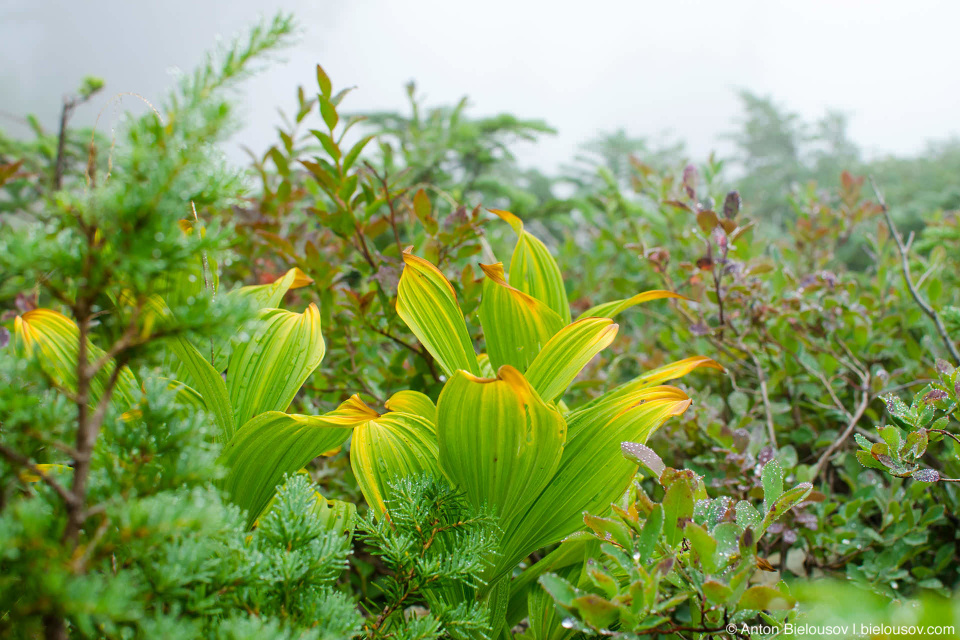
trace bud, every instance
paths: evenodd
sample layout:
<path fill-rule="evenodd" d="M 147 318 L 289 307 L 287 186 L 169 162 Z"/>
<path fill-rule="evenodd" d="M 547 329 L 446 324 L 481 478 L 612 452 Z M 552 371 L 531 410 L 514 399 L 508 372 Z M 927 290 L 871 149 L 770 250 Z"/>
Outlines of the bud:
<path fill-rule="evenodd" d="M 738 191 L 733 190 L 727 194 L 724 202 L 723 211 L 724 216 L 728 219 L 734 218 L 739 212 L 741 205 L 741 197 Z"/>

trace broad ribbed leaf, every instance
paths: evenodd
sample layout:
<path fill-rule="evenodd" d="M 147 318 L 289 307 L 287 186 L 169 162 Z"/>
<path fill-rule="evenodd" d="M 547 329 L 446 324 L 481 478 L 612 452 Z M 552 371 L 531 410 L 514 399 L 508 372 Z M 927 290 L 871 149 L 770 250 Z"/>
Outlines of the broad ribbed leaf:
<path fill-rule="evenodd" d="M 412 414 L 424 418 L 432 425 L 436 425 L 436 406 L 428 396 L 420 392 L 409 390 L 403 390 L 396 393 L 387 400 L 384 405 L 389 411 L 394 412 Z M 435 427 L 431 428 L 435 433 Z"/>
<path fill-rule="evenodd" d="M 505 281 L 502 263 L 491 265 L 480 265 L 487 277 L 484 284 L 482 300 L 479 309 L 479 316 L 491 364 L 496 369 L 505 364 L 509 364 L 522 372 L 526 370 L 545 344 L 562 328 L 564 323 L 560 316 L 545 303 L 513 287 Z"/>
<path fill-rule="evenodd" d="M 183 370 L 194 385 L 202 398 L 205 408 L 213 417 L 220 430 L 220 439 L 221 443 L 229 442 L 236 432 L 236 424 L 233 410 L 225 382 L 218 371 L 185 338 L 180 337 L 170 340 L 170 347 L 179 359 Z"/>
<path fill-rule="evenodd" d="M 636 391 L 682 377 L 697 368 L 702 367 L 724 371 L 723 367 L 718 363 L 710 358 L 703 356 L 695 356 L 671 363 L 650 371 L 638 377 L 611 390 L 577 409 L 584 410 L 604 402 L 615 401 Z"/>
<path fill-rule="evenodd" d="M 496 378 L 496 372 L 491 363 L 489 357 L 486 353 L 478 354 L 478 363 L 480 371 L 480 377 L 491 378 Z"/>
<path fill-rule="evenodd" d="M 247 301 L 250 305 L 252 312 L 270 308 L 279 308 L 286 293 L 290 290 L 306 286 L 314 281 L 298 268 L 292 268 L 273 282 L 267 284 L 246 286 L 235 289 L 225 294 L 229 297 Z M 223 372 L 227 366 L 234 343 L 231 337 L 217 339 L 209 348 L 212 352 L 209 359 L 218 371 Z"/>
<path fill-rule="evenodd" d="M 241 287 L 232 291 L 226 295 L 249 299 L 258 309 L 273 308 L 279 308 L 285 295 L 289 290 L 307 286 L 314 281 L 298 268 L 292 268 L 274 282 L 267 284 Z"/>
<path fill-rule="evenodd" d="M 593 536 L 583 532 L 571 536 L 562 542 L 559 546 L 535 563 L 528 566 L 510 581 L 510 598 L 506 616 L 506 621 L 509 626 L 513 627 L 534 610 L 533 603 L 528 609 L 528 600 L 536 593 L 544 592 L 535 586 L 538 578 L 546 572 L 554 572 L 581 571 L 586 551 L 589 546 L 597 542 Z"/>
<path fill-rule="evenodd" d="M 180 381 L 163 377 L 156 378 L 166 383 L 168 389 L 175 391 L 177 399 L 180 403 L 191 408 L 201 410 L 207 410 L 202 396 L 198 391 Z"/>
<path fill-rule="evenodd" d="M 14 319 L 15 331 L 27 357 L 37 357 L 44 372 L 56 385 L 75 392 L 77 388 L 77 370 L 79 355 L 79 329 L 73 320 L 56 311 L 48 309 L 33 309 Z M 126 366 L 120 370 L 111 400 L 121 409 L 127 409 L 136 404 L 139 393 L 139 386 L 133 374 Z M 90 406 L 97 404 L 114 369 L 115 364 L 111 361 L 90 381 Z M 105 352 L 87 339 L 87 361 L 90 365 L 104 356 Z"/>
<path fill-rule="evenodd" d="M 437 439 L 434 425 L 424 418 L 413 414 L 392 412 L 371 420 L 355 429 L 350 450 L 351 465 L 367 504 L 382 514 L 386 511 L 385 501 L 389 497 L 390 483 L 398 478 L 426 474 L 440 476 Z"/>
<path fill-rule="evenodd" d="M 560 396 L 589 361 L 612 342 L 618 330 L 618 325 L 607 318 L 587 318 L 568 325 L 550 339 L 531 364 L 526 374 L 527 379 L 545 401 L 550 402 L 555 400 Z"/>
<path fill-rule="evenodd" d="M 439 364 L 448 376 L 461 368 L 475 375 L 479 373 L 477 358 L 453 287 L 438 269 L 429 262 L 406 251 L 403 256 L 405 266 L 399 282 L 396 309 L 400 317 Z"/>
<path fill-rule="evenodd" d="M 577 320 L 592 317 L 598 317 L 613 318 L 618 314 L 633 306 L 652 300 L 667 298 L 672 298 L 690 300 L 684 296 L 670 291 L 662 290 L 651 290 L 634 295 L 630 298 L 608 302 L 590 308 L 579 316 Z"/>
<path fill-rule="evenodd" d="M 185 337 L 176 336 L 169 340 L 169 347 L 178 362 L 176 382 L 194 390 L 202 397 L 204 407 L 211 415 L 219 429 L 219 441 L 226 444 L 236 431 L 236 425 L 226 385 L 220 373 Z M 153 296 L 147 299 L 145 313 L 153 316 L 152 322 L 168 322 L 172 320 L 172 314 L 165 302 L 158 296 Z"/>
<path fill-rule="evenodd" d="M 525 230 L 522 221 L 512 213 L 502 210 L 490 209 L 491 212 L 510 224 L 519 238 L 511 259 L 509 275 L 509 283 L 518 289 L 544 302 L 560 316 L 564 324 L 569 324 L 571 320 L 569 305 L 560 269 L 547 248 L 540 240 Z"/>
<path fill-rule="evenodd" d="M 358 396 L 353 396 L 334 411 L 322 416 L 309 416 L 270 411 L 258 415 L 243 425 L 223 450 L 220 460 L 229 471 L 222 484 L 233 501 L 248 512 L 248 525 L 254 522 L 272 498 L 284 475 L 295 473 L 316 457 L 341 445 L 350 434 L 351 429 L 377 417 L 376 413 L 362 402 Z"/>
<path fill-rule="evenodd" d="M 262 412 L 286 410 L 305 381 L 320 364 L 325 350 L 320 324 L 320 312 L 312 303 L 301 315 L 281 309 L 269 309 L 261 311 L 258 322 L 249 340 L 235 344 L 228 363 L 227 383 L 236 424 L 242 424 Z"/>
<path fill-rule="evenodd" d="M 620 446 L 622 441 L 643 442 L 668 418 L 685 412 L 691 401 L 681 390 L 673 387 L 657 387 L 639 391 L 614 403 L 606 403 L 592 410 L 575 412 L 569 416 L 568 438 L 559 467 L 550 483 L 539 495 L 533 504 L 511 529 L 506 530 L 504 538 L 510 543 L 498 565 L 503 568 L 511 567 L 538 548 L 557 542 L 582 527 L 584 511 L 602 516 L 627 487 L 638 466 L 620 455 Z"/>
<path fill-rule="evenodd" d="M 445 386 L 439 397 L 437 426 L 440 466 L 446 476 L 464 491 L 471 503 L 478 507 L 485 505 L 496 515 L 505 530 L 516 517 L 522 514 L 553 476 L 559 462 L 566 437 L 566 424 L 558 412 L 546 405 L 520 373 L 506 364 L 495 379 L 481 379 L 461 371 L 456 373 Z"/>

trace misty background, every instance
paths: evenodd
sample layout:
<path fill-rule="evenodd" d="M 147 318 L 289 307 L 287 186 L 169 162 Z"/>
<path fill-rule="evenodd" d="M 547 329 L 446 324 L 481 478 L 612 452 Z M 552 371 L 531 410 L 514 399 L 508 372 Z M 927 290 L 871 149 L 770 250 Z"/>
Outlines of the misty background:
<path fill-rule="evenodd" d="M 550 171 L 572 158 L 578 146 L 601 131 L 619 129 L 657 141 L 683 140 L 694 158 L 730 148 L 723 134 L 734 129 L 742 110 L 737 91 L 744 88 L 812 121 L 831 108 L 849 116 L 849 135 L 867 157 L 919 154 L 928 140 L 953 137 L 959 133 L 960 85 L 956 80 L 955 28 L 960 21 L 960 3 L 834 0 L 798 3 L 744 0 L 720 2 L 457 2 L 361 0 L 350 2 L 177 0 L 155 3 L 122 1 L 5 0 L 0 6 L 0 128 L 16 134 L 22 114 L 33 113 L 54 129 L 63 95 L 76 89 L 86 74 L 104 78 L 107 89 L 76 112 L 74 125 L 91 125 L 112 94 L 131 91 L 160 104 L 178 69 L 192 70 L 216 37 L 229 39 L 260 18 L 281 9 L 294 11 L 303 31 L 297 44 L 243 86 L 243 131 L 227 146 L 228 155 L 242 161 L 239 139 L 259 152 L 274 140 L 278 109 L 293 110 L 297 85 L 315 90 L 314 64 L 321 62 L 337 86 L 357 86 L 345 106 L 349 111 L 407 110 L 404 84 L 413 79 L 428 106 L 453 103 L 468 94 L 473 116 L 510 112 L 524 118 L 543 118 L 560 133 L 517 148 L 519 162 Z M 117 119 L 118 108 L 108 106 L 99 125 L 106 130 Z M 128 96 L 119 108 L 139 112 L 147 107 Z"/>

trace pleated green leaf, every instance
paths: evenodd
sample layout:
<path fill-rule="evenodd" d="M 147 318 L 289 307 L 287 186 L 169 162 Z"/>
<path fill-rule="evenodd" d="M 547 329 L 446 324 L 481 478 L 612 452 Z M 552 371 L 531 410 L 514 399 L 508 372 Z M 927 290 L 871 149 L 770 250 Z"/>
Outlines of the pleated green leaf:
<path fill-rule="evenodd" d="M 618 325 L 608 318 L 587 318 L 568 325 L 550 339 L 531 364 L 526 373 L 527 379 L 545 401 L 550 402 L 556 400 L 565 390 L 589 361 L 612 342 L 618 331 Z"/>
<path fill-rule="evenodd" d="M 57 385 L 75 392 L 77 388 L 77 369 L 79 357 L 79 328 L 73 320 L 56 311 L 48 309 L 33 309 L 16 318 L 14 330 L 27 357 L 37 357 L 45 374 Z M 133 406 L 140 394 L 137 380 L 129 368 L 124 367 L 120 370 L 111 400 L 123 411 Z M 89 404 L 94 407 L 99 401 L 116 365 L 110 360 L 91 381 Z M 104 357 L 105 352 L 88 339 L 86 345 L 88 365 Z"/>
<path fill-rule="evenodd" d="M 268 284 L 245 286 L 232 291 L 226 295 L 248 299 L 259 309 L 280 307 L 285 295 L 289 290 L 306 286 L 314 281 L 298 268 L 292 268 L 274 282 Z"/>
<path fill-rule="evenodd" d="M 428 474 L 439 476 L 437 436 L 434 425 L 423 417 L 407 413 L 390 412 L 367 422 L 354 430 L 350 450 L 351 465 L 367 504 L 381 514 L 386 512 L 386 501 L 389 497 L 390 482 L 400 477 Z"/>
<path fill-rule="evenodd" d="M 244 424 L 223 450 L 220 461 L 228 470 L 223 486 L 231 500 L 247 511 L 249 525 L 256 520 L 272 498 L 284 475 L 295 473 L 319 455 L 343 444 L 353 428 L 377 417 L 376 413 L 364 404 L 357 396 L 353 396 L 334 411 L 322 416 L 309 416 L 270 411 L 261 413 Z"/>
<path fill-rule="evenodd" d="M 221 375 L 199 351 L 184 338 L 179 337 L 170 341 L 170 348 L 179 359 L 182 368 L 199 393 L 206 409 L 213 417 L 220 430 L 220 442 L 226 444 L 236 433 L 236 422 L 226 384 Z"/>
<path fill-rule="evenodd" d="M 571 320 L 569 305 L 560 269 L 547 248 L 540 240 L 525 230 L 522 221 L 512 213 L 502 210 L 490 209 L 490 211 L 511 225 L 519 238 L 510 262 L 509 283 L 518 289 L 544 302 L 560 316 L 564 324 L 569 324 Z"/>
<path fill-rule="evenodd" d="M 582 319 L 590 317 L 598 317 L 613 318 L 618 314 L 638 304 L 657 299 L 671 298 L 689 300 L 685 296 L 666 290 L 651 290 L 634 295 L 630 298 L 603 303 L 590 308 L 579 316 L 578 319 Z"/>
<path fill-rule="evenodd" d="M 456 371 L 462 369 L 475 375 L 479 373 L 477 358 L 453 287 L 438 269 L 429 262 L 406 251 L 403 256 L 405 266 L 399 282 L 396 309 L 400 317 L 439 364 L 449 377 Z"/>
<path fill-rule="evenodd" d="M 205 410 L 206 408 L 203 398 L 198 391 L 180 381 L 163 377 L 158 377 L 158 379 L 166 383 L 168 389 L 175 391 L 177 399 L 181 404 L 194 409 Z"/>
<path fill-rule="evenodd" d="M 683 377 L 695 369 L 701 367 L 724 371 L 723 367 L 718 363 L 710 358 L 703 356 L 695 356 L 671 363 L 650 371 L 628 382 L 618 386 L 597 398 L 581 406 L 579 410 L 588 409 L 604 402 L 614 401 L 640 390 L 654 386 L 665 382 Z"/>
<path fill-rule="evenodd" d="M 394 412 L 412 414 L 424 418 L 432 425 L 436 425 L 436 406 L 428 396 L 420 392 L 409 390 L 403 390 L 396 393 L 387 400 L 384 404 L 389 411 Z"/>
<path fill-rule="evenodd" d="M 564 325 L 562 318 L 545 303 L 508 284 L 505 280 L 502 263 L 491 265 L 480 265 L 487 277 L 484 283 L 482 300 L 479 309 L 479 316 L 491 364 L 495 370 L 506 363 L 522 372 L 526 370 L 542 348 Z"/>
<path fill-rule="evenodd" d="M 199 351 L 185 337 L 177 336 L 169 340 L 169 347 L 178 362 L 176 381 L 184 386 L 195 390 L 202 399 L 205 410 L 212 416 L 219 429 L 219 441 L 224 444 L 231 439 L 236 431 L 236 425 L 226 385 L 221 375 Z M 171 312 L 164 300 L 157 296 L 152 296 L 146 302 L 145 315 L 151 322 L 158 323 L 169 322 L 172 318 Z"/>
<path fill-rule="evenodd" d="M 437 426 L 440 466 L 446 476 L 464 491 L 471 503 L 478 507 L 486 505 L 497 517 L 505 530 L 515 518 L 521 515 L 550 480 L 558 466 L 566 437 L 566 424 L 558 412 L 546 405 L 515 367 L 501 366 L 496 379 L 481 379 L 462 371 L 456 373 L 445 386 L 439 397 Z"/>
<path fill-rule="evenodd" d="M 288 291 L 306 286 L 314 282 L 311 278 L 298 268 L 291 268 L 283 275 L 271 283 L 241 287 L 228 292 L 227 297 L 245 300 L 250 304 L 253 311 L 281 307 L 284 297 Z M 215 341 L 210 358 L 211 362 L 218 371 L 223 372 L 226 367 L 235 343 L 231 338 L 223 338 Z"/>
<path fill-rule="evenodd" d="M 508 542 L 498 566 L 509 568 L 537 549 L 560 540 L 582 527 L 584 511 L 602 516 L 627 487 L 638 466 L 620 455 L 620 446 L 622 441 L 643 442 L 668 418 L 684 412 L 691 401 L 682 391 L 674 387 L 657 387 L 642 390 L 611 403 L 604 404 L 592 410 L 574 412 L 568 416 L 568 437 L 559 466 L 551 482 L 537 497 L 528 510 L 504 534 Z"/>
<path fill-rule="evenodd" d="M 488 378 L 492 378 L 496 377 L 496 372 L 491 363 L 488 354 L 484 353 L 478 355 L 478 363 L 480 371 L 480 377 Z"/>
<path fill-rule="evenodd" d="M 312 303 L 302 314 L 276 309 L 263 310 L 249 340 L 235 344 L 228 363 L 227 382 L 236 424 L 242 424 L 262 412 L 286 410 L 305 381 L 321 363 L 325 350 L 320 324 L 320 312 Z"/>

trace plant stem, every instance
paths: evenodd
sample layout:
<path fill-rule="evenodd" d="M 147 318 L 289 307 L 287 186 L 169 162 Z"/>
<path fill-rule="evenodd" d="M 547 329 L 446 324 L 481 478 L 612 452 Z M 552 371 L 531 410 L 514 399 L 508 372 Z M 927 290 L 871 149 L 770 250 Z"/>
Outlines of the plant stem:
<path fill-rule="evenodd" d="M 901 260 L 901 267 L 906 285 L 914 300 L 920 308 L 934 323 L 937 330 L 954 362 L 960 362 L 960 353 L 949 336 L 939 314 L 922 297 L 913 282 L 909 265 L 909 242 L 905 244 L 893 221 L 886 203 L 874 180 L 871 175 L 870 180 L 890 232 L 896 243 Z"/>

